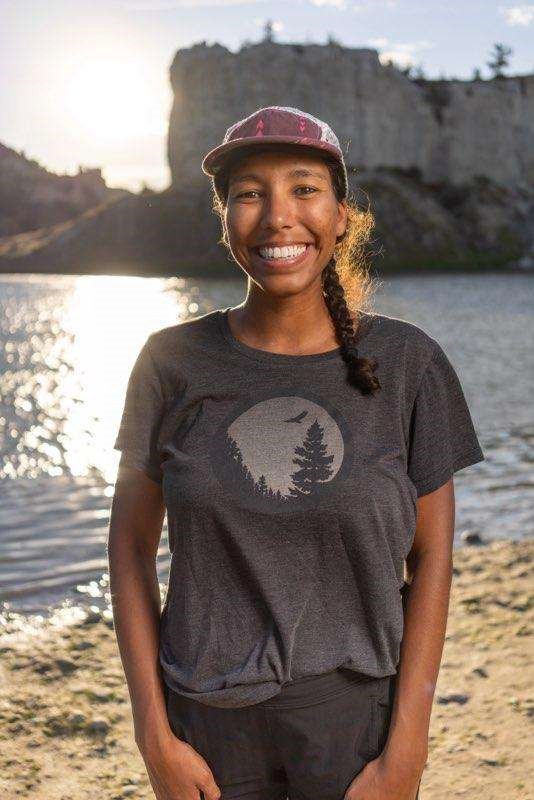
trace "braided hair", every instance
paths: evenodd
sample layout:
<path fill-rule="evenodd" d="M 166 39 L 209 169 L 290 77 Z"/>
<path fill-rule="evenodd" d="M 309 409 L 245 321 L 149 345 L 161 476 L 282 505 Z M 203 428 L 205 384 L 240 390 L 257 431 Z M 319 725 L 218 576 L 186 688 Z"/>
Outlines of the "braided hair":
<path fill-rule="evenodd" d="M 378 366 L 377 360 L 360 357 L 357 342 L 360 337 L 356 335 L 352 319 L 347 304 L 344 291 L 337 272 L 335 259 L 332 257 L 323 271 L 323 292 L 328 309 L 333 322 L 337 338 L 340 342 L 342 356 L 347 366 L 347 379 L 349 383 L 357 388 L 364 394 L 373 393 L 381 388 L 379 378 L 372 373 Z"/>
<path fill-rule="evenodd" d="M 334 252 L 322 273 L 323 296 L 333 323 L 341 354 L 347 366 L 347 381 L 364 395 L 373 394 L 382 387 L 374 371 L 378 366 L 377 360 L 359 356 L 358 342 L 362 336 L 364 324 L 360 311 L 367 303 L 374 284 L 366 269 L 366 248 L 374 222 L 373 214 L 367 209 L 362 211 L 347 198 L 347 230 L 336 241 Z M 243 146 L 235 155 L 230 154 L 223 167 L 212 179 L 213 193 L 213 209 L 220 217 L 223 233 L 219 243 L 230 248 L 223 220 L 228 194 L 228 180 L 231 169 L 250 149 Z M 340 166 L 335 159 L 323 156 L 330 173 L 333 187 L 338 203 L 345 197 L 343 179 Z M 270 145 L 266 143 L 260 150 L 280 150 L 281 144 Z M 288 150 L 299 153 L 298 146 L 284 145 Z M 254 145 L 249 151 L 254 154 L 259 152 L 259 145 Z M 349 303 L 356 310 L 354 321 L 349 309 Z M 357 324 L 356 332 L 354 326 L 355 320 Z"/>

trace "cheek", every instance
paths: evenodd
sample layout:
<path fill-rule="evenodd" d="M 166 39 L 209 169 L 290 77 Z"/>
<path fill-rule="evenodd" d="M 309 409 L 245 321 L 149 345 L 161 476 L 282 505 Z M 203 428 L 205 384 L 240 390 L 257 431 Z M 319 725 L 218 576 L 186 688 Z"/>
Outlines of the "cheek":
<path fill-rule="evenodd" d="M 258 214 L 251 205 L 247 205 L 243 204 L 235 207 L 225 215 L 225 222 L 228 233 L 229 240 L 237 243 L 242 239 L 247 237 L 257 224 L 258 218 Z"/>
<path fill-rule="evenodd" d="M 251 235 L 254 225 L 251 224 L 247 214 L 239 213 L 234 213 L 225 219 L 228 246 L 235 260 L 242 268 L 246 269 L 247 265 L 246 244 Z"/>
<path fill-rule="evenodd" d="M 329 204 L 310 204 L 306 208 L 302 217 L 302 221 L 310 231 L 314 233 L 320 241 L 321 244 L 330 243 L 330 240 L 335 240 L 335 230 L 336 218 L 332 214 L 332 210 Z"/>

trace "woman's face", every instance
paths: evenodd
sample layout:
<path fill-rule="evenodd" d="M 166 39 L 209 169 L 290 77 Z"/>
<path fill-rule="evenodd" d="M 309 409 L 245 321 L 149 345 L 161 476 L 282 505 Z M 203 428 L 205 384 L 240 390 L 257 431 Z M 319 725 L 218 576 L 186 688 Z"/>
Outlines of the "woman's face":
<path fill-rule="evenodd" d="M 224 214 L 224 222 L 231 251 L 236 261 L 255 283 L 265 291 L 278 296 L 298 293 L 320 280 L 321 273 L 332 256 L 337 237 L 345 232 L 347 221 L 346 201 L 338 202 L 334 193 L 329 169 L 323 160 L 310 154 L 295 154 L 282 150 L 277 152 L 264 152 L 244 157 L 230 170 L 228 188 L 228 196 Z M 289 257 L 283 258 L 284 253 L 279 251 L 265 252 L 262 247 L 298 246 L 289 252 Z"/>

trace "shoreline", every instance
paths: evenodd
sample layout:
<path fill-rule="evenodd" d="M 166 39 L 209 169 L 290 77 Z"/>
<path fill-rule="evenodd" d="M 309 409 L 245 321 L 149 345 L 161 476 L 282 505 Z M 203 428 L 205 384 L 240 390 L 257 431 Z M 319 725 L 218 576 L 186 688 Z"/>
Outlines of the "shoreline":
<path fill-rule="evenodd" d="M 429 755 L 421 783 L 421 800 L 444 800 L 457 797 L 472 800 L 527 800 L 531 795 L 530 743 L 534 718 L 534 693 L 530 682 L 534 631 L 533 572 L 534 540 L 513 541 L 505 538 L 480 545 L 467 543 L 454 550 L 454 570 L 447 632 L 434 700 L 429 734 Z M 0 634 L 0 711 L 1 727 L 0 785 L 5 800 L 24 797 L 38 797 L 42 800 L 83 800 L 93 798 L 96 785 L 102 798 L 154 798 L 143 763 L 134 741 L 129 697 L 110 616 L 97 611 L 82 615 L 65 628 L 50 620 L 29 632 L 14 630 Z"/>
<path fill-rule="evenodd" d="M 233 263 L 214 261 L 210 267 L 192 269 L 182 268 L 177 272 L 175 265 L 154 265 L 154 270 L 146 269 L 146 262 L 116 263 L 112 260 L 102 261 L 102 266 L 68 270 L 59 269 L 53 265 L 49 267 L 38 265 L 28 268 L 18 268 L 15 262 L 6 264 L 0 260 L 0 277 L 13 275 L 74 277 L 87 276 L 103 276 L 128 277 L 202 279 L 208 280 L 215 278 L 230 281 L 240 278 Z M 518 275 L 534 275 L 534 267 L 521 267 L 512 262 L 499 260 L 483 261 L 478 262 L 470 260 L 458 263 L 429 260 L 420 264 L 409 261 L 392 264 L 381 264 L 371 263 L 368 270 L 371 275 L 378 277 L 382 276 L 429 275 L 486 275 L 495 274 Z"/>

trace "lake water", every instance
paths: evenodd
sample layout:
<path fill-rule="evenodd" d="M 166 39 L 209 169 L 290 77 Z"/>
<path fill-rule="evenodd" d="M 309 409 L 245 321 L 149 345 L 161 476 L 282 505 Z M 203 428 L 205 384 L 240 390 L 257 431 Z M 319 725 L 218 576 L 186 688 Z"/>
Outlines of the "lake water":
<path fill-rule="evenodd" d="M 3 618 L 68 614 L 88 605 L 103 609 L 109 605 L 106 544 L 113 486 L 120 454 L 112 448 L 122 410 L 126 382 L 135 357 L 149 332 L 209 311 L 240 303 L 244 296 L 245 282 L 108 276 L 1 275 L 0 284 L 0 569 Z M 439 341 L 459 374 L 486 460 L 456 474 L 456 547 L 465 531 L 477 532 L 485 539 L 530 537 L 534 530 L 534 276 L 528 274 L 492 274 L 417 275 L 384 277 L 375 297 L 374 310 L 416 323 Z M 162 588 L 167 580 L 169 559 L 165 526 L 158 556 L 158 573 Z"/>

